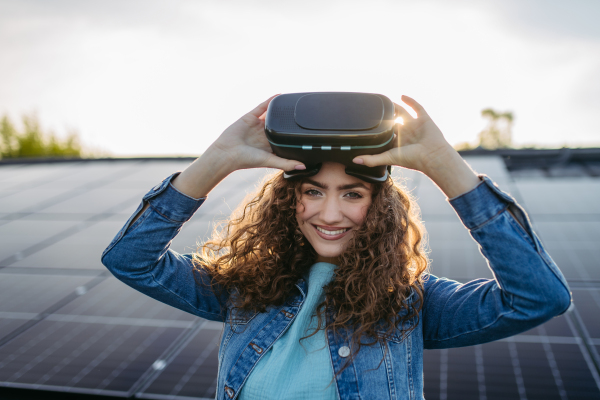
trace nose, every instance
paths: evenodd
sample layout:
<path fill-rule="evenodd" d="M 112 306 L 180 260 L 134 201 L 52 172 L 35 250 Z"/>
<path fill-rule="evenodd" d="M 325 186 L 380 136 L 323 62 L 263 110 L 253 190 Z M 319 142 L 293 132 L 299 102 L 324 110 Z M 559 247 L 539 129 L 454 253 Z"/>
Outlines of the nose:
<path fill-rule="evenodd" d="M 334 196 L 330 196 L 332 197 L 327 197 L 323 203 L 323 208 L 320 215 L 321 219 L 325 224 L 334 226 L 337 223 L 343 221 L 343 215 L 340 203 L 338 198 Z"/>

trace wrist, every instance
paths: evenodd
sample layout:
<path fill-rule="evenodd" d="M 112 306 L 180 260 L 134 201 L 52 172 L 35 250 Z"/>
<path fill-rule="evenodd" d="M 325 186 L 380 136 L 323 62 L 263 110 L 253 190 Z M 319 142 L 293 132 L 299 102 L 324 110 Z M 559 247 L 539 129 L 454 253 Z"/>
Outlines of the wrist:
<path fill-rule="evenodd" d="M 465 161 L 454 149 L 451 147 L 432 159 L 427 166 L 422 172 L 428 176 L 444 193 L 449 198 L 454 198 L 471 190 L 481 182 L 477 175 Z"/>
<path fill-rule="evenodd" d="M 421 165 L 420 171 L 428 176 L 434 175 L 445 168 L 449 165 L 456 164 L 458 160 L 462 161 L 462 159 L 458 153 L 448 144 L 444 145 L 430 152 L 425 156 Z"/>
<path fill-rule="evenodd" d="M 202 198 L 207 196 L 211 190 L 215 187 L 232 172 L 235 171 L 227 157 L 218 151 L 214 151 L 210 148 L 190 165 L 178 176 L 172 182 L 173 186 L 182 193 L 196 199 Z"/>

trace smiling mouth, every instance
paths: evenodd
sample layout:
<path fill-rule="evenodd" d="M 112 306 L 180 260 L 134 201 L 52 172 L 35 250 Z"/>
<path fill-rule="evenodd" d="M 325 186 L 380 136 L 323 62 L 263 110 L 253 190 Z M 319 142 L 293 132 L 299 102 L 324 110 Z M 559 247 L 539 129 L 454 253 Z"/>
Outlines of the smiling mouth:
<path fill-rule="evenodd" d="M 315 229 L 318 236 L 323 239 L 329 241 L 333 241 L 338 240 L 347 235 L 352 231 L 352 228 L 346 228 L 330 227 L 329 229 L 325 229 L 324 227 L 313 225 Z"/>
<path fill-rule="evenodd" d="M 316 226 L 316 229 L 320 232 L 326 235 L 332 236 L 336 236 L 345 232 L 351 229 L 352 228 L 344 228 L 336 230 L 327 230 L 318 226 Z"/>

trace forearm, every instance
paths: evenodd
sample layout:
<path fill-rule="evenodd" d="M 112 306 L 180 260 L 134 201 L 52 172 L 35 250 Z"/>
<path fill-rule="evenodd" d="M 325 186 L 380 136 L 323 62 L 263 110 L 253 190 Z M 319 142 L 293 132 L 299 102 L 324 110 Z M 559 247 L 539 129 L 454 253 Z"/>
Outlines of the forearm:
<path fill-rule="evenodd" d="M 172 185 L 182 193 L 196 199 L 204 198 L 225 178 L 236 169 L 228 154 L 211 146 L 207 150 L 204 154 L 187 167 L 182 173 L 173 180 Z"/>
<path fill-rule="evenodd" d="M 481 182 L 477 175 L 464 160 L 452 147 L 449 146 L 441 150 L 436 154 L 431 155 L 430 160 L 424 164 L 422 172 L 430 178 L 444 193 L 450 199 L 454 198 L 471 190 Z"/>

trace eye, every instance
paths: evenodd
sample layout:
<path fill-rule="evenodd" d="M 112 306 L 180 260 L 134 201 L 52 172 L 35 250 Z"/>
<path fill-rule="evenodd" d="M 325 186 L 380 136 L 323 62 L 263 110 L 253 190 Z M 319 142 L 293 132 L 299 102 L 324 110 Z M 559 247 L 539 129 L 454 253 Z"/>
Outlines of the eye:
<path fill-rule="evenodd" d="M 312 189 L 308 189 L 303 193 L 309 196 L 315 197 L 321 195 L 321 194 L 318 190 Z"/>
<path fill-rule="evenodd" d="M 348 197 L 352 199 L 359 199 L 363 197 L 360 193 L 356 192 L 350 192 L 346 194 L 345 193 L 345 197 Z"/>

